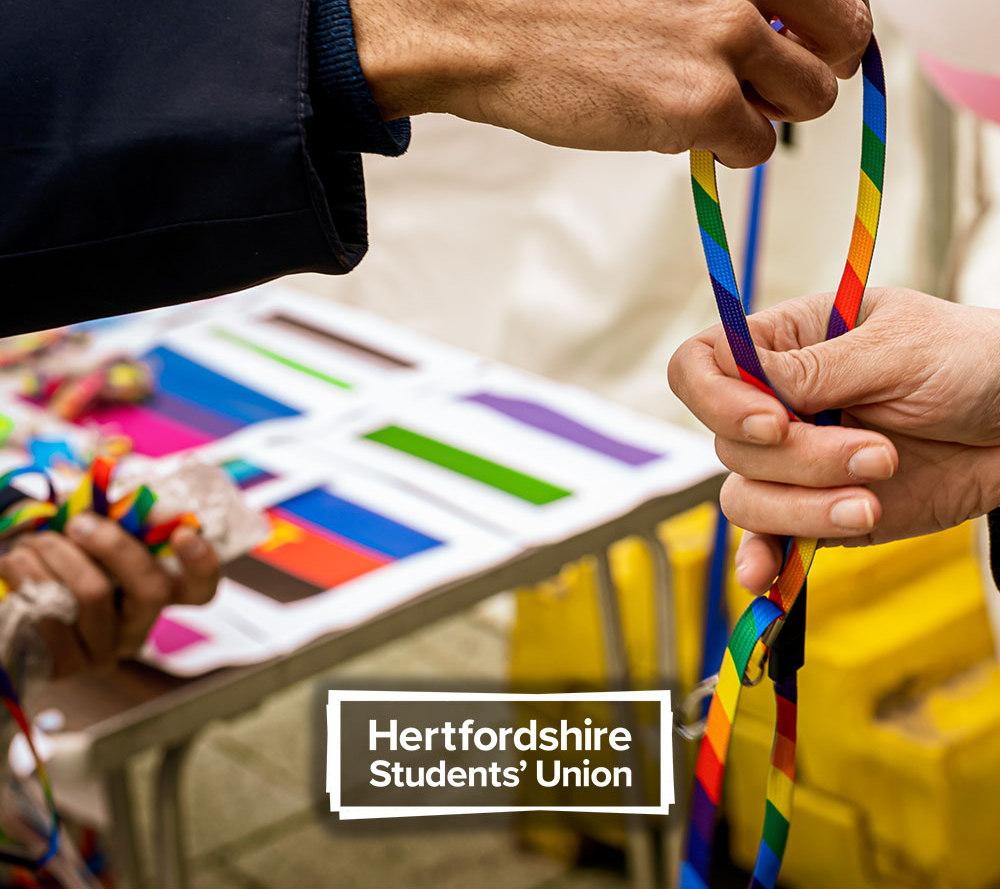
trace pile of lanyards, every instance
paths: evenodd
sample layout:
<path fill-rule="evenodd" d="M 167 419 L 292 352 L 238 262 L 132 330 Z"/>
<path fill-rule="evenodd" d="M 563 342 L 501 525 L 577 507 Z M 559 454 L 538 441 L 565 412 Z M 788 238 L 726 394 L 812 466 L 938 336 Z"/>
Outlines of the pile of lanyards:
<path fill-rule="evenodd" d="M 773 682 L 777 708 L 776 726 L 768 777 L 763 831 L 750 889 L 774 889 L 785 850 L 792 805 L 795 764 L 797 692 L 796 673 L 801 666 L 804 641 L 806 578 L 818 544 L 814 539 L 789 538 L 781 570 L 768 595 L 756 598 L 738 620 L 725 651 L 708 714 L 696 764 L 686 858 L 681 867 L 680 889 L 706 889 L 709 883 L 712 845 L 732 729 L 742 686 L 757 684 L 766 666 Z M 880 213 L 884 174 L 886 125 L 885 88 L 881 54 L 873 36 L 862 60 L 864 97 L 860 180 L 855 223 L 846 266 L 829 316 L 827 340 L 842 335 L 856 325 L 872 259 Z M 801 421 L 769 383 L 760 364 L 739 295 L 718 198 L 714 155 L 705 151 L 691 151 L 691 171 L 695 206 L 712 286 L 728 343 L 742 379 L 781 401 L 793 421 Z M 838 425 L 839 411 L 817 415 L 812 421 L 819 425 Z M 747 675 L 755 651 L 759 651 L 759 676 Z M 782 628 L 799 639 L 778 639 Z"/>
<path fill-rule="evenodd" d="M 89 335 L 73 328 L 60 328 L 0 339 L 0 370 L 21 369 L 21 394 L 39 404 L 64 421 L 74 421 L 103 404 L 140 402 L 152 394 L 153 387 L 150 369 L 144 362 L 125 356 L 106 357 L 94 366 L 89 360 L 82 367 L 65 353 L 85 344 Z"/>
<path fill-rule="evenodd" d="M 145 544 L 155 556 L 168 556 L 171 552 L 169 540 L 174 531 L 183 525 L 198 528 L 198 522 L 194 514 L 183 514 L 162 522 L 153 522 L 151 512 L 157 496 L 144 484 L 115 500 L 110 499 L 108 493 L 114 470 L 114 458 L 97 455 L 69 497 L 60 502 L 53 485 L 45 474 L 49 492 L 47 499 L 29 499 L 11 484 L 17 476 L 40 472 L 35 466 L 12 470 L 0 476 L 0 508 L 6 507 L 0 515 L 0 539 L 16 533 L 46 530 L 61 531 L 72 517 L 88 511 L 113 519 L 126 531 Z M 24 735 L 35 759 L 37 772 L 51 820 L 48 826 L 48 846 L 39 857 L 24 854 L 0 831 L 0 860 L 34 869 L 47 864 L 59 851 L 59 819 L 46 769 L 33 744 L 29 723 L 21 706 L 16 679 L 0 664 L 0 699 Z M 0 578 L 0 602 L 12 592 L 8 584 Z"/>
<path fill-rule="evenodd" d="M 61 531 L 72 517 L 88 510 L 117 521 L 125 530 L 145 543 L 153 555 L 170 555 L 169 539 L 174 530 L 182 525 L 198 526 L 194 515 L 185 514 L 158 524 L 149 519 L 156 497 L 148 487 L 142 486 L 113 501 L 107 496 L 114 468 L 114 458 L 101 454 L 93 459 L 78 485 L 67 498 L 61 500 L 44 469 L 34 466 L 13 470 L 0 476 L 0 540 L 24 532 L 47 530 Z M 111 358 L 81 372 L 44 373 L 31 369 L 23 375 L 23 393 L 65 420 L 72 420 L 103 402 L 138 402 L 152 393 L 149 369 L 141 363 L 127 358 Z M 60 824 L 48 774 L 33 744 L 30 725 L 20 704 L 18 675 L 19 665 L 12 664 L 13 676 L 0 664 L 0 699 L 25 737 L 36 762 L 36 771 L 49 815 L 49 823 L 38 829 L 48 840 L 42 855 L 32 855 L 0 830 L 0 861 L 33 869 L 49 864 L 60 851 Z M 66 331 L 51 331 L 5 340 L 0 355 L 0 367 L 8 368 L 28 364 L 74 340 L 74 334 Z M 46 499 L 31 499 L 11 484 L 17 476 L 41 472 L 49 490 Z M 0 579 L 0 602 L 13 591 Z"/>

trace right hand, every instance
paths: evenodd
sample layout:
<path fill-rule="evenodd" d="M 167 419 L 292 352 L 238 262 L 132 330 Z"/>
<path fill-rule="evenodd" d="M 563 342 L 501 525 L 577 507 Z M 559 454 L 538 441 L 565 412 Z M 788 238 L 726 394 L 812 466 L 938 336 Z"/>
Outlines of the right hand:
<path fill-rule="evenodd" d="M 515 130 L 540 141 L 577 148 L 678 153 L 692 148 L 709 149 L 727 166 L 752 166 L 768 158 L 776 142 L 771 120 L 798 121 L 816 118 L 830 109 L 837 95 L 836 76 L 849 77 L 856 69 L 871 35 L 871 17 L 865 0 L 510 0 L 351 0 L 360 62 L 377 104 L 387 120 L 434 110 Z M 770 16 L 778 16 L 790 31 L 779 36 L 768 24 Z"/>
<path fill-rule="evenodd" d="M 219 561 L 211 545 L 190 527 L 179 527 L 169 539 L 182 569 L 177 576 L 167 573 L 143 544 L 123 530 L 115 521 L 85 512 L 69 521 L 65 535 L 50 531 L 25 533 L 0 559 L 0 574 L 14 590 L 26 581 L 56 581 L 68 588 L 78 602 L 77 622 L 71 626 L 54 619 L 42 620 L 39 629 L 52 657 L 53 679 L 91 669 L 103 669 L 137 653 L 164 606 L 171 604 L 205 605 L 213 596 L 219 579 Z"/>

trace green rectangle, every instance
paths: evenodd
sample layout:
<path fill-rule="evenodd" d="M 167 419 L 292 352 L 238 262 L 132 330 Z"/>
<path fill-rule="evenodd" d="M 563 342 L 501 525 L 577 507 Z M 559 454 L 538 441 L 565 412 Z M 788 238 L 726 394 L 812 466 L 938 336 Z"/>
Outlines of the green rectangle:
<path fill-rule="evenodd" d="M 763 833 L 763 840 L 775 855 L 780 859 L 785 849 L 789 827 L 788 822 L 772 803 L 768 799 L 766 803 Z"/>
<path fill-rule="evenodd" d="M 706 192 L 698 181 L 692 175 L 691 179 L 697 218 L 708 235 L 728 254 L 729 251 L 726 241 L 720 205 Z"/>
<path fill-rule="evenodd" d="M 862 147 L 861 168 L 880 192 L 884 184 L 885 147 L 874 132 L 864 123 L 862 134 Z"/>
<path fill-rule="evenodd" d="M 212 332 L 215 337 L 239 346 L 289 368 L 339 388 L 346 389 L 352 389 L 350 384 L 331 376 L 234 333 L 220 328 L 215 328 Z"/>
<path fill-rule="evenodd" d="M 571 495 L 571 491 L 441 442 L 397 426 L 391 425 L 364 435 L 365 439 L 382 444 L 490 486 L 536 505 L 544 505 Z"/>

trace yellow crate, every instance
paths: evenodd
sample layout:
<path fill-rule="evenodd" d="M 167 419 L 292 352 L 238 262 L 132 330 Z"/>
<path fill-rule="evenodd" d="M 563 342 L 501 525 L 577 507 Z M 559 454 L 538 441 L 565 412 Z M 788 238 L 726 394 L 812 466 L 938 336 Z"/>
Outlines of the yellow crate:
<path fill-rule="evenodd" d="M 853 763 L 844 762 L 835 786 L 821 787 L 813 781 L 814 773 L 804 762 L 801 766 L 781 883 L 797 889 L 897 889 L 979 889 L 1000 883 L 995 827 L 1000 811 L 1000 669 L 988 660 L 879 716 L 864 735 Z M 749 869 L 756 855 L 762 821 L 766 770 L 774 724 L 741 713 L 735 725 L 725 793 L 730 823 L 731 854 L 736 862 Z M 839 738 L 829 738 L 825 749 L 836 751 Z M 813 761 L 825 751 L 810 750 Z"/>
<path fill-rule="evenodd" d="M 800 673 L 799 783 L 783 883 L 801 887 L 978 889 L 1000 882 L 1000 861 L 991 832 L 1000 812 L 1000 683 L 969 526 L 922 538 L 873 548 L 820 551 L 810 577 L 806 666 Z M 592 573 L 583 563 L 567 567 L 554 582 L 518 592 L 518 617 L 513 630 L 511 668 L 513 679 L 569 688 L 601 683 L 605 671 Z M 734 860 L 749 869 L 756 851 L 763 808 L 763 785 L 773 726 L 773 697 L 767 683 L 743 695 L 727 777 L 726 802 Z M 704 585 L 715 509 L 704 506 L 660 528 L 673 564 L 682 686 L 692 687 L 700 658 Z M 653 678 L 653 612 L 650 556 L 641 541 L 627 540 L 613 548 L 610 561 L 622 604 L 630 663 L 640 684 Z M 730 579 L 728 601 L 734 620 L 751 598 Z"/>
<path fill-rule="evenodd" d="M 510 668 L 512 681 L 548 691 L 591 689 L 604 683 L 606 668 L 593 571 L 587 560 L 565 566 L 558 577 L 537 586 L 517 590 L 517 613 L 510 644 Z M 682 683 L 688 690 L 699 677 L 704 574 L 713 532 L 715 508 L 707 504 L 663 524 L 658 532 L 670 548 L 679 638 L 679 660 Z M 609 554 L 612 576 L 618 589 L 631 672 L 637 683 L 649 685 L 655 677 L 652 560 L 644 541 L 631 537 L 614 545 Z M 551 816 L 524 818 L 520 828 L 521 837 L 537 849 L 570 861 L 579 845 L 572 835 L 574 829 L 610 845 L 621 845 L 624 836 L 620 819 L 614 816 L 579 815 L 567 821 L 563 830 Z M 557 719 L 561 714 L 556 707 L 533 704 L 531 715 Z M 584 714 L 584 708 L 577 707 L 576 716 Z"/>
<path fill-rule="evenodd" d="M 536 586 L 517 590 L 517 617 L 512 631 L 510 666 L 512 681 L 568 688 L 599 685 L 604 680 L 606 670 L 593 571 L 587 560 L 567 565 L 556 578 Z M 703 598 L 707 555 L 711 546 L 715 508 L 707 504 L 663 524 L 658 531 L 668 547 L 671 557 L 678 636 L 678 658 L 682 685 L 686 690 L 693 686 L 700 666 Z M 615 544 L 609 554 L 612 575 L 619 592 L 630 667 L 638 683 L 649 683 L 655 676 L 654 630 L 651 557 L 644 542 L 634 537 Z"/>

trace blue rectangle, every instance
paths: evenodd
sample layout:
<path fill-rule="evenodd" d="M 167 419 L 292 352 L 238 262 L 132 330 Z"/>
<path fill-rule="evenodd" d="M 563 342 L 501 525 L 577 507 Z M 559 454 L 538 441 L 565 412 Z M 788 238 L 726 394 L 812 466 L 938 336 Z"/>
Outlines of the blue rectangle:
<path fill-rule="evenodd" d="M 267 420 L 297 416 L 299 411 L 232 380 L 168 348 L 160 346 L 148 351 L 142 358 L 151 365 L 159 390 L 228 419 L 240 427 Z"/>
<path fill-rule="evenodd" d="M 863 120 L 884 145 L 886 140 L 886 98 L 867 77 L 863 77 L 864 102 L 863 107 Z"/>
<path fill-rule="evenodd" d="M 317 526 L 391 558 L 400 559 L 439 546 L 442 542 L 365 508 L 336 496 L 322 489 L 316 488 L 280 503 L 279 507 Z"/>
<path fill-rule="evenodd" d="M 701 227 L 700 234 L 710 273 L 718 280 L 720 284 L 737 298 L 739 293 L 734 274 L 731 256 Z"/>
<path fill-rule="evenodd" d="M 759 844 L 758 855 L 754 873 L 754 877 L 760 881 L 764 886 L 773 888 L 776 884 L 782 862 L 762 839 Z"/>

